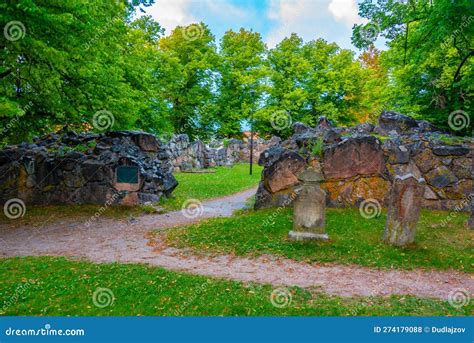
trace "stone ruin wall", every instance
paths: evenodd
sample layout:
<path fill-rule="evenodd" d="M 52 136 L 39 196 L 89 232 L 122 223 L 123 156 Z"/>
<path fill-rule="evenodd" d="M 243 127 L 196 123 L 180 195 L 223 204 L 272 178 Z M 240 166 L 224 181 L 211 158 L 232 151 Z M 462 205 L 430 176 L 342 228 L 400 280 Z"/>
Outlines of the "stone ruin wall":
<path fill-rule="evenodd" d="M 172 166 L 162 143 L 153 135 L 141 132 L 126 131 L 97 134 L 77 134 L 71 131 L 64 131 L 35 139 L 32 144 L 25 143 L 15 146 L 9 146 L 0 151 L 0 198 L 2 203 L 14 198 L 20 199 L 26 204 L 103 204 L 112 205 L 116 204 L 129 205 L 151 202 L 158 202 L 162 195 L 170 195 L 178 183 L 172 174 Z"/>
<path fill-rule="evenodd" d="M 295 135 L 280 145 L 264 152 L 259 162 L 264 168 L 256 199 L 255 209 L 281 206 L 287 201 L 298 183 L 297 176 L 310 165 L 321 168 L 326 179 L 322 186 L 327 192 L 328 205 L 338 207 L 357 207 L 364 200 L 375 199 L 382 205 L 386 205 L 391 183 L 395 176 L 411 173 L 418 178 L 424 178 L 426 182 L 421 206 L 429 209 L 450 210 L 469 210 L 473 195 L 473 140 L 468 138 L 460 141 L 456 138 L 443 135 L 436 129 L 426 124 L 393 112 L 387 112 L 382 115 L 378 126 L 363 124 L 350 128 L 342 128 L 332 127 L 326 119 L 320 120 L 320 124 L 314 129 L 300 123 L 294 124 Z M 316 157 L 311 152 L 311 145 L 317 138 L 324 141 L 323 157 Z"/>
<path fill-rule="evenodd" d="M 232 139 L 225 145 L 221 142 L 216 142 L 206 145 L 200 141 L 190 142 L 187 135 L 175 135 L 170 142 L 165 144 L 151 134 L 135 131 L 106 132 L 101 134 L 77 133 L 71 131 L 63 130 L 34 140 L 31 144 L 25 143 L 0 150 L 0 203 L 4 203 L 10 199 L 20 199 L 26 204 L 86 204 L 131 205 L 158 202 L 163 194 L 168 197 L 178 184 L 172 172 L 231 165 L 249 160 L 249 142 Z M 277 137 L 269 141 L 257 138 L 254 143 L 254 161 L 257 162 L 262 151 L 281 142 Z M 120 180 L 120 172 L 135 174 L 136 180 Z"/>
<path fill-rule="evenodd" d="M 209 168 L 219 166 L 230 166 L 236 163 L 240 163 L 249 162 L 250 156 L 250 142 L 234 139 L 230 139 L 225 145 L 223 141 L 214 141 L 207 145 L 200 141 L 191 142 L 186 134 L 174 135 L 165 148 L 170 158 L 170 162 L 173 166 L 175 171 L 185 171 L 195 169 Z M 271 140 L 265 140 L 260 138 L 254 139 L 254 144 L 253 160 L 256 164 L 262 152 L 273 146 L 275 146 L 281 143 L 281 139 L 274 136 Z"/>

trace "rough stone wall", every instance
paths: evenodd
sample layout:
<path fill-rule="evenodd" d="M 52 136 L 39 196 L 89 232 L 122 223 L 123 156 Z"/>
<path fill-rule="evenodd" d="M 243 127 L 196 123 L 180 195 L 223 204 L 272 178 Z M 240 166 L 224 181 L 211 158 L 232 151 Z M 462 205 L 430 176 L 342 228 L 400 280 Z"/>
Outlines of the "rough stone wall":
<path fill-rule="evenodd" d="M 385 205 L 391 184 L 395 176 L 410 173 L 426 180 L 422 204 L 425 208 L 438 209 L 459 209 L 468 210 L 470 201 L 473 195 L 473 152 L 474 144 L 472 139 L 460 139 L 443 134 L 438 130 L 425 122 L 415 120 L 393 112 L 383 112 L 378 126 L 364 124 L 348 128 L 331 127 L 324 118 L 315 129 L 300 123 L 294 125 L 295 135 L 290 139 L 263 153 L 259 163 L 265 167 L 257 195 L 256 208 L 280 206 L 289 196 L 298 182 L 296 176 L 310 165 L 321 168 L 325 176 L 324 187 L 328 194 L 328 204 L 332 206 L 358 206 L 363 200 L 374 199 Z M 315 156 L 312 147 L 317 140 L 323 141 L 322 157 Z"/>
<path fill-rule="evenodd" d="M 169 156 L 175 171 L 181 171 L 206 168 L 218 166 L 231 165 L 243 162 L 249 162 L 250 156 L 250 142 L 233 139 L 229 140 L 225 145 L 223 141 L 214 141 L 207 145 L 200 141 L 191 142 L 186 134 L 176 135 L 168 142 L 165 148 Z M 261 153 L 271 147 L 280 143 L 281 141 L 278 137 L 274 137 L 267 141 L 259 138 L 254 140 L 254 154 L 253 158 L 256 164 L 259 158 Z"/>
<path fill-rule="evenodd" d="M 99 204 L 122 204 L 129 205 L 150 202 L 157 202 L 163 194 L 169 195 L 178 184 L 172 174 L 172 169 L 167 152 L 155 136 L 141 132 L 124 131 L 120 132 L 109 132 L 102 134 L 79 134 L 64 131 L 35 139 L 32 144 L 23 143 L 17 146 L 9 146 L 0 152 L 0 200 L 5 202 L 12 198 L 18 198 L 28 204 L 82 204 L 86 203 Z M 133 167 L 133 175 L 138 175 L 137 182 L 130 183 L 118 182 L 116 173 L 118 166 Z"/>

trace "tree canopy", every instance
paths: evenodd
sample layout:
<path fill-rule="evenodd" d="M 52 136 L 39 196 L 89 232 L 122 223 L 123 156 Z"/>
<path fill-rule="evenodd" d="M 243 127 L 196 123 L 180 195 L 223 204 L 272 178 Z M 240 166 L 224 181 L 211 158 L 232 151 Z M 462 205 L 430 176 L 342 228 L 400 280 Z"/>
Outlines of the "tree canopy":
<path fill-rule="evenodd" d="M 342 125 L 375 120 L 383 109 L 392 109 L 448 128 L 447 117 L 454 110 L 470 112 L 473 79 L 472 4 L 467 0 L 382 0 L 378 1 L 364 0 L 360 3 L 360 14 L 368 23 L 354 26 L 352 40 L 360 55 L 320 38 L 306 42 L 295 33 L 283 39 L 276 47 L 269 49 L 258 32 L 244 29 L 227 31 L 219 42 L 204 22 L 176 28 L 167 35 L 159 24 L 150 17 L 135 15 L 152 4 L 154 0 L 114 1 L 84 0 L 6 0 L 0 6 L 0 17 L 4 33 L 0 38 L 0 121 L 3 128 L 0 143 L 14 143 L 67 126 L 78 131 L 97 130 L 141 129 L 163 136 L 184 132 L 194 138 L 237 137 L 250 119 L 261 135 L 288 135 L 291 122 L 300 121 L 313 125 L 321 114 Z M 388 49 L 379 52 L 373 45 L 379 35 L 386 40 Z"/>

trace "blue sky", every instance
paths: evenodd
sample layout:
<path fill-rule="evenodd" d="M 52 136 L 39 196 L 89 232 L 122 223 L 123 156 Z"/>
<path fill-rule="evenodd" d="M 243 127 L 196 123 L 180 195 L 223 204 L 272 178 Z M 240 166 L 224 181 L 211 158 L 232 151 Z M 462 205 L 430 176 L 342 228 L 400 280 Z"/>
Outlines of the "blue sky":
<path fill-rule="evenodd" d="M 344 48 L 355 50 L 350 41 L 352 25 L 364 22 L 357 14 L 357 0 L 157 0 L 152 7 L 146 8 L 146 12 L 157 20 L 166 30 L 166 34 L 170 33 L 172 29 L 178 25 L 186 25 L 202 21 L 207 24 L 219 40 L 227 29 L 238 30 L 242 27 L 261 33 L 264 40 L 270 48 L 274 46 L 285 37 L 295 32 L 306 41 L 318 38 L 323 38 L 330 42 L 335 42 Z"/>

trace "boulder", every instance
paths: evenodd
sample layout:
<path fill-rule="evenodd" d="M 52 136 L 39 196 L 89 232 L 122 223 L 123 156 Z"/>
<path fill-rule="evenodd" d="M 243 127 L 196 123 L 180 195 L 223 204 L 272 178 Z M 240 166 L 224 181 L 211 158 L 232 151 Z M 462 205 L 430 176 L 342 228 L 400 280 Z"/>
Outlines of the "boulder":
<path fill-rule="evenodd" d="M 459 145 L 442 145 L 438 146 L 433 146 L 432 150 L 435 155 L 442 156 L 463 156 L 468 154 L 469 152 L 469 148 Z"/>
<path fill-rule="evenodd" d="M 425 174 L 425 177 L 428 183 L 433 186 L 438 188 L 442 188 L 454 183 L 458 181 L 457 177 L 454 174 L 448 167 L 444 166 L 440 166 L 436 168 Z"/>
<path fill-rule="evenodd" d="M 390 188 L 390 182 L 380 177 L 363 177 L 347 180 L 342 180 L 328 181 L 323 184 L 323 188 L 328 192 L 328 199 L 330 204 L 338 207 L 345 206 L 349 207 L 356 206 L 365 199 L 375 199 L 382 204 L 386 202 L 386 197 Z"/>
<path fill-rule="evenodd" d="M 417 121 L 418 125 L 418 131 L 421 133 L 442 133 L 443 131 L 432 124 L 424 120 L 419 120 Z"/>
<path fill-rule="evenodd" d="M 287 150 L 282 147 L 275 146 L 263 152 L 260 156 L 258 162 L 258 164 L 262 166 L 267 167 L 274 164 L 283 154 L 283 153 Z"/>
<path fill-rule="evenodd" d="M 436 156 L 435 156 L 431 150 L 431 149 L 428 148 L 423 150 L 419 153 L 415 155 L 414 160 L 421 171 L 421 172 L 426 173 L 441 164 L 441 163 L 440 159 Z"/>
<path fill-rule="evenodd" d="M 453 160 L 452 165 L 452 169 L 457 178 L 462 179 L 472 179 L 473 177 L 473 160 L 470 158 L 457 158 Z"/>
<path fill-rule="evenodd" d="M 297 184 L 298 180 L 297 176 L 306 168 L 306 160 L 297 153 L 284 149 L 272 165 L 265 169 L 263 173 L 263 180 L 265 188 L 270 192 L 273 193 L 286 189 Z"/>
<path fill-rule="evenodd" d="M 418 128 L 418 124 L 416 120 L 412 118 L 402 114 L 392 111 L 383 111 L 379 119 L 378 125 L 380 129 L 381 129 L 387 133 L 394 131 L 399 134 L 407 133 L 413 129 Z"/>
<path fill-rule="evenodd" d="M 151 134 L 141 132 L 134 135 L 133 138 L 135 142 L 140 148 L 142 150 L 148 152 L 158 152 L 159 148 L 159 143 L 155 136 Z"/>
<path fill-rule="evenodd" d="M 327 118 L 324 116 L 320 116 L 318 119 L 318 120 L 316 128 L 318 130 L 326 130 L 330 129 L 334 127 L 333 123 Z"/>
<path fill-rule="evenodd" d="M 331 146 L 324 150 L 324 174 L 326 179 L 340 179 L 353 177 L 359 175 L 383 175 L 386 171 L 385 162 L 383 152 L 380 141 L 374 137 L 370 136 L 360 136 L 344 140 L 340 143 Z"/>

